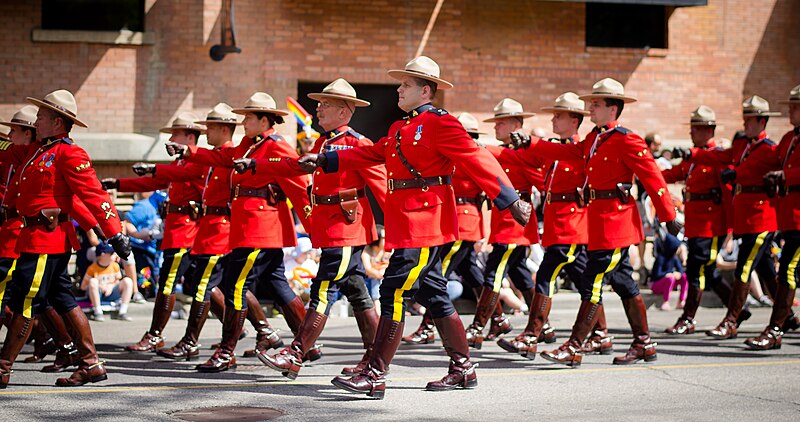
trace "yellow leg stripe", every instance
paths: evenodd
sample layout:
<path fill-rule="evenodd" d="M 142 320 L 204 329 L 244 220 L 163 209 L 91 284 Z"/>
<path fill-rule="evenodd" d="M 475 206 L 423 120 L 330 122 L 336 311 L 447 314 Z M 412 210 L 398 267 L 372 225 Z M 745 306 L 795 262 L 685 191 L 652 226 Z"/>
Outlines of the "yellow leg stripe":
<path fill-rule="evenodd" d="M 163 291 L 163 295 L 168 295 L 172 294 L 173 287 L 177 274 L 179 268 L 183 257 L 187 251 L 187 249 L 181 249 L 174 255 L 172 263 L 170 267 Z"/>
<path fill-rule="evenodd" d="M 398 322 L 402 320 L 403 304 L 403 293 L 411 288 L 417 280 L 422 269 L 428 264 L 430 249 L 426 247 L 427 248 L 421 248 L 420 253 L 420 257 L 417 265 L 411 269 L 402 287 L 395 290 L 393 304 L 393 320 Z"/>
<path fill-rule="evenodd" d="M 493 292 L 498 293 L 500 292 L 502 286 L 502 282 L 508 262 L 510 256 L 517 246 L 516 244 L 508 244 L 508 249 L 503 255 L 499 264 L 496 270 L 493 282 Z"/>
<path fill-rule="evenodd" d="M 319 301 L 317 306 L 315 310 L 320 314 L 324 315 L 326 310 L 328 306 L 328 292 L 330 281 L 327 280 L 320 282 L 319 297 Z"/>
<path fill-rule="evenodd" d="M 2 301 L 9 282 L 11 280 L 16 264 L 16 260 L 17 259 L 13 260 L 12 264 L 6 276 L 0 284 L 0 301 Z"/>
<path fill-rule="evenodd" d="M 550 278 L 549 287 L 549 297 L 553 297 L 554 292 L 557 278 L 563 267 L 574 262 L 576 258 L 575 251 L 577 247 L 577 244 L 572 244 L 567 254 L 567 261 L 563 262 L 556 267 Z"/>
<path fill-rule="evenodd" d="M 197 288 L 197 292 L 194 299 L 196 301 L 203 301 L 206 293 L 208 283 L 211 275 L 215 266 L 219 259 L 223 255 L 215 255 L 210 257 Z"/>
<path fill-rule="evenodd" d="M 254 249 L 248 256 L 235 285 L 234 298 L 234 309 L 238 311 L 243 310 L 243 287 L 248 276 L 261 249 Z"/>
<path fill-rule="evenodd" d="M 29 319 L 32 318 L 32 304 L 33 298 L 37 295 L 40 288 L 46 265 L 48 254 L 40 254 L 37 262 L 34 277 L 29 291 L 24 301 L 23 308 L 23 316 Z"/>
<path fill-rule="evenodd" d="M 787 271 L 787 279 L 790 289 L 792 290 L 796 289 L 796 274 L 798 263 L 800 260 L 800 248 L 798 248 L 792 258 L 788 266 Z"/>
<path fill-rule="evenodd" d="M 462 240 L 458 240 L 454 242 L 454 243 L 443 260 L 442 265 L 442 275 L 446 274 L 448 268 L 451 262 L 452 257 L 458 252 L 462 245 L 463 241 Z"/>
<path fill-rule="evenodd" d="M 750 274 L 754 260 L 759 250 L 763 244 L 768 232 L 763 232 L 758 235 L 755 242 L 743 267 L 742 273 L 739 280 L 743 283 L 748 283 Z"/>
<path fill-rule="evenodd" d="M 342 248 L 342 258 L 338 269 L 337 274 L 333 281 L 337 281 L 343 278 L 349 266 L 351 260 L 352 254 L 352 246 L 346 246 Z"/>
<path fill-rule="evenodd" d="M 699 287 L 701 291 L 705 289 L 706 280 L 705 273 L 708 267 L 716 266 L 716 260 L 718 253 L 719 246 L 718 243 L 718 237 L 712 237 L 712 243 L 710 247 L 710 256 L 708 261 L 700 268 L 699 273 Z"/>
<path fill-rule="evenodd" d="M 595 278 L 592 289 L 592 295 L 590 301 L 595 304 L 599 303 L 603 282 L 604 275 L 608 273 L 614 269 L 618 264 L 621 258 L 621 247 L 614 250 L 610 264 L 604 272 L 598 274 Z"/>

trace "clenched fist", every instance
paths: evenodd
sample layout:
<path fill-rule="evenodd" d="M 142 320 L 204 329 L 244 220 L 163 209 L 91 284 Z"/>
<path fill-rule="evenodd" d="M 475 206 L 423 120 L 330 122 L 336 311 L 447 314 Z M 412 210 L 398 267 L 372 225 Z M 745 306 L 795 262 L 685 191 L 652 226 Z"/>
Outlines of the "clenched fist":
<path fill-rule="evenodd" d="M 509 206 L 509 210 L 512 216 L 516 222 L 525 227 L 529 222 L 532 210 L 532 205 L 522 200 L 517 200 Z"/>
<path fill-rule="evenodd" d="M 241 174 L 247 171 L 248 169 L 255 173 L 256 162 L 252 159 L 248 158 L 241 158 L 233 160 L 234 169 L 237 173 Z"/>
<path fill-rule="evenodd" d="M 169 141 L 165 143 L 167 154 L 171 156 L 176 156 L 176 155 L 180 158 L 184 157 L 188 151 L 188 146 Z"/>
<path fill-rule="evenodd" d="M 135 173 L 139 176 L 144 176 L 150 174 L 155 174 L 156 168 L 156 164 L 146 163 L 137 163 L 132 165 L 132 169 L 134 173 Z"/>

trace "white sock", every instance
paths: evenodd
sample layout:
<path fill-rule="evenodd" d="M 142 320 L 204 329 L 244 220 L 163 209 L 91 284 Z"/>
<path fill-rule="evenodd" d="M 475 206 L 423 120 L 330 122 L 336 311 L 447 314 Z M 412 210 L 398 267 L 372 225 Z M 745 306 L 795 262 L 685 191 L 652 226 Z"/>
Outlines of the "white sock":
<path fill-rule="evenodd" d="M 128 304 L 122 303 L 119 308 L 119 314 L 126 314 L 128 309 Z"/>

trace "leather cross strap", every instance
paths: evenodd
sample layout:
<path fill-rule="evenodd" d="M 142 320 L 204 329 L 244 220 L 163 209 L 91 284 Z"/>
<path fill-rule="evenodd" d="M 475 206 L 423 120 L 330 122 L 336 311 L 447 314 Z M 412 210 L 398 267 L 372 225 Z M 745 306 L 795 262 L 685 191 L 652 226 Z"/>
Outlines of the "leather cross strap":
<path fill-rule="evenodd" d="M 337 205 L 343 202 L 343 198 L 338 194 L 328 196 L 312 194 L 311 200 L 313 205 Z M 364 188 L 358 189 L 355 193 L 357 198 L 362 198 L 366 196 L 366 192 Z"/>

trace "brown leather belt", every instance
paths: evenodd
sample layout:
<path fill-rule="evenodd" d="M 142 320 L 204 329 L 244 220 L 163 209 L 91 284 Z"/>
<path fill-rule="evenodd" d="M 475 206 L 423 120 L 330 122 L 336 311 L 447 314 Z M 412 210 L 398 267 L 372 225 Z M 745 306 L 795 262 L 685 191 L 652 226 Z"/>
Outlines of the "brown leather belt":
<path fill-rule="evenodd" d="M 699 201 L 713 200 L 714 198 L 714 194 L 710 192 L 704 193 L 698 193 L 686 192 L 686 199 L 685 197 L 686 202 Z"/>
<path fill-rule="evenodd" d="M 522 200 L 526 202 L 531 203 L 532 201 L 532 197 L 531 192 L 527 191 L 524 191 L 516 190 L 516 192 L 520 198 Z"/>
<path fill-rule="evenodd" d="M 604 199 L 619 199 L 619 194 L 618 190 L 602 190 L 590 189 L 590 194 L 589 196 L 591 200 Z"/>
<path fill-rule="evenodd" d="M 311 198 L 312 204 L 317 205 L 339 205 L 342 201 L 342 197 L 338 194 L 329 196 L 312 194 Z M 357 198 L 362 198 L 367 196 L 364 188 L 356 190 L 356 194 Z"/>
<path fill-rule="evenodd" d="M 3 221 L 7 221 L 11 219 L 19 217 L 19 214 L 16 208 L 10 208 L 3 206 L 2 209 L 2 219 Z"/>
<path fill-rule="evenodd" d="M 746 193 L 766 193 L 766 189 L 763 185 L 755 186 L 750 186 L 737 184 L 735 190 L 735 194 Z"/>
<path fill-rule="evenodd" d="M 399 190 L 403 189 L 420 188 L 426 191 L 430 186 L 447 185 L 451 185 L 451 176 L 448 175 L 444 176 L 439 176 L 410 179 L 387 179 L 387 186 L 389 191 Z"/>
<path fill-rule="evenodd" d="M 232 191 L 232 198 L 243 197 L 256 197 L 266 199 L 270 205 L 276 205 L 278 201 L 283 201 L 287 200 L 287 197 L 279 186 L 274 184 L 268 184 L 266 189 L 259 189 L 247 188 L 237 185 Z"/>
<path fill-rule="evenodd" d="M 580 195 L 575 192 L 571 193 L 556 193 L 548 192 L 546 199 L 546 203 L 557 202 L 571 202 L 580 203 L 582 199 Z"/>
<path fill-rule="evenodd" d="M 25 227 L 42 226 L 48 226 L 52 224 L 50 219 L 40 214 L 33 216 L 21 216 L 22 220 Z M 69 215 L 63 213 L 58 215 L 57 219 L 58 223 L 68 222 L 72 220 Z"/>
<path fill-rule="evenodd" d="M 785 191 L 787 192 L 785 193 L 800 192 L 800 184 L 795 184 L 797 185 L 793 185 L 786 187 Z"/>
<path fill-rule="evenodd" d="M 210 206 L 206 206 L 204 205 L 202 209 L 202 213 L 204 216 L 211 215 L 215 215 L 230 216 L 231 214 L 230 208 L 226 206 L 222 207 Z"/>
<path fill-rule="evenodd" d="M 456 204 L 461 205 L 469 204 L 472 205 L 477 205 L 477 199 L 473 197 L 457 196 L 455 197 L 456 203 Z"/>
<path fill-rule="evenodd" d="M 167 204 L 166 209 L 166 213 L 168 214 L 172 213 L 176 213 L 188 215 L 190 214 L 190 209 L 189 205 L 183 205 Z"/>

